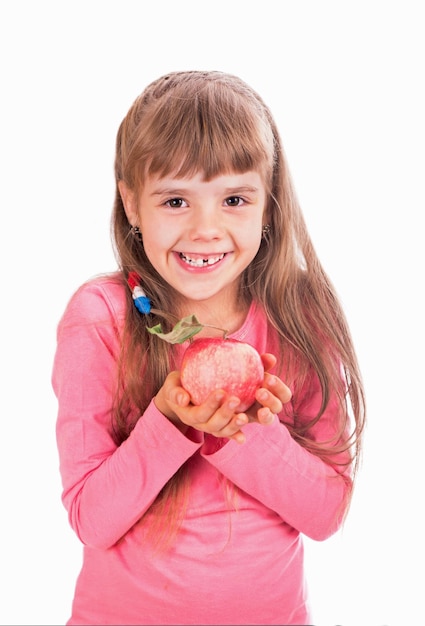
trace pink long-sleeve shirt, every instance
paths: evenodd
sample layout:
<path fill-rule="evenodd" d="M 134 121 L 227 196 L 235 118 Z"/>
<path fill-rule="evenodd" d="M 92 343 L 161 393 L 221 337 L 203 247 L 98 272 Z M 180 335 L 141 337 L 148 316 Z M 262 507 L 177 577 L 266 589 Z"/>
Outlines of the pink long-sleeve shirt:
<path fill-rule="evenodd" d="M 78 577 L 69 624 L 309 624 L 311 619 L 304 576 L 302 534 L 321 541 L 338 531 L 343 515 L 347 484 L 337 471 L 296 443 L 278 417 L 267 427 L 252 422 L 243 428 L 247 440 L 244 444 L 216 438 L 191 429 L 184 435 L 151 402 L 126 441 L 117 447 L 112 436 L 111 415 L 120 334 L 125 314 L 124 288 L 111 278 L 97 278 L 82 286 L 72 297 L 59 324 L 52 382 L 58 401 L 57 438 L 63 487 L 63 502 L 69 514 L 69 522 L 84 546 L 83 564 Z M 187 461 L 190 469 L 190 492 L 186 514 L 176 539 L 168 551 L 156 552 L 145 536 L 143 524 L 137 523 L 170 478 Z M 261 307 L 253 303 L 242 327 L 231 336 L 251 344 L 261 353 L 277 351 L 277 341 Z M 318 440 L 328 440 L 334 428 L 334 413 L 331 403 L 311 434 Z M 309 387 L 303 411 L 308 415 L 314 415 L 321 401 L 319 384 Z M 225 484 L 234 484 L 233 496 L 228 500 Z"/>

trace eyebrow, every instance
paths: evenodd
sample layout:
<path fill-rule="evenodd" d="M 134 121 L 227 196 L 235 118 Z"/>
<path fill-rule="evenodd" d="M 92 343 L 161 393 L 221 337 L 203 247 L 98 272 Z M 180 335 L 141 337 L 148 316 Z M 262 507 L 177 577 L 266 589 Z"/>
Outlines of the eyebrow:
<path fill-rule="evenodd" d="M 164 195 L 185 195 L 191 191 L 189 189 L 181 188 L 172 188 L 164 187 L 152 192 L 151 196 Z M 224 195 L 228 195 L 240 193 L 254 193 L 258 192 L 258 188 L 254 186 L 244 185 L 242 186 L 228 187 L 223 190 Z"/>
<path fill-rule="evenodd" d="M 226 193 L 250 192 L 253 193 L 258 192 L 258 188 L 253 186 L 245 185 L 246 186 L 241 186 L 228 188 L 225 190 L 225 194 Z"/>

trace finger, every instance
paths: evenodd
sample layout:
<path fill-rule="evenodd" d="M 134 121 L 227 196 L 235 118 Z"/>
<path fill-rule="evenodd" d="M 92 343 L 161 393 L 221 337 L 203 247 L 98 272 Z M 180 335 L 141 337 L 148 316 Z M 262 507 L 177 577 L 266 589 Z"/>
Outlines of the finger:
<path fill-rule="evenodd" d="M 235 440 L 238 443 L 245 443 L 246 438 L 242 430 L 240 430 L 240 427 L 246 425 L 249 421 L 248 415 L 244 413 L 234 415 L 230 422 L 220 430 L 213 433 L 216 436 Z"/>
<path fill-rule="evenodd" d="M 266 373 L 263 381 L 262 388 L 268 389 L 274 396 L 278 397 L 283 404 L 291 400 L 292 393 L 289 387 L 278 377 L 268 373 Z"/>
<path fill-rule="evenodd" d="M 260 403 L 261 407 L 266 410 L 262 412 L 265 416 L 267 410 L 269 411 L 274 414 L 281 412 L 283 408 L 283 404 L 281 400 L 271 392 L 265 388 L 260 388 L 256 393 L 256 400 Z M 258 416 L 258 410 L 257 413 Z"/>
<path fill-rule="evenodd" d="M 239 444 L 241 444 L 245 443 L 246 439 L 245 434 L 240 430 L 235 433 L 235 434 L 228 438 L 234 440 Z"/>
<path fill-rule="evenodd" d="M 197 421 L 201 423 L 206 422 L 210 422 L 220 410 L 222 414 L 226 409 L 226 403 L 227 395 L 224 390 L 217 390 L 212 392 L 202 404 L 197 406 L 193 406 L 193 415 Z M 234 411 L 230 411 L 231 414 Z"/>
<path fill-rule="evenodd" d="M 164 393 L 169 404 L 173 406 L 174 409 L 180 406 L 184 407 L 188 405 L 190 401 L 190 396 L 186 390 L 181 386 L 180 376 L 178 371 L 172 371 L 168 375 L 164 385 Z"/>
<path fill-rule="evenodd" d="M 232 396 L 228 396 L 225 394 L 221 404 L 210 418 L 207 424 L 209 432 L 217 436 L 221 436 L 228 437 L 234 434 L 243 424 L 247 423 L 247 417 L 244 413 L 239 414 L 235 414 L 236 409 L 240 404 L 239 398 Z"/>
<path fill-rule="evenodd" d="M 264 407 L 268 408 L 273 414 L 278 413 L 283 410 L 283 405 L 291 399 L 292 395 L 291 390 L 277 377 L 266 373 L 262 387 L 256 391 L 256 400 Z"/>
<path fill-rule="evenodd" d="M 274 413 L 267 407 L 261 407 L 257 412 L 257 421 L 261 424 L 266 425 L 270 424 L 274 421 L 275 417 L 275 413 Z"/>
<path fill-rule="evenodd" d="M 172 391 L 170 400 L 175 406 L 182 407 L 187 407 L 190 403 L 190 395 L 182 388 L 178 388 Z"/>
<path fill-rule="evenodd" d="M 191 403 L 185 406 L 181 406 L 176 410 L 181 420 L 185 423 L 194 427 L 201 431 L 211 433 L 215 430 L 220 430 L 227 425 L 234 413 L 234 409 L 240 401 L 234 401 L 225 405 L 224 401 L 228 395 L 222 390 L 217 390 L 210 395 L 205 402 L 200 405 L 195 405 Z"/>
<path fill-rule="evenodd" d="M 271 353 L 265 353 L 261 355 L 261 359 L 263 364 L 264 369 L 266 372 L 273 368 L 276 364 L 277 360 L 275 356 Z"/>

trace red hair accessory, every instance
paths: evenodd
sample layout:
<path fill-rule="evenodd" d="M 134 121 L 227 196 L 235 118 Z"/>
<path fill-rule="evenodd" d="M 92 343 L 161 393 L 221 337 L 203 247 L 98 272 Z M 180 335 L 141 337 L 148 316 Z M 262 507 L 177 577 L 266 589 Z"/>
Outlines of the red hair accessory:
<path fill-rule="evenodd" d="M 141 313 L 146 314 L 150 313 L 151 309 L 151 301 L 146 295 L 141 286 L 141 278 L 138 273 L 131 271 L 133 272 L 129 272 L 127 282 L 131 290 L 134 303 L 136 307 Z"/>

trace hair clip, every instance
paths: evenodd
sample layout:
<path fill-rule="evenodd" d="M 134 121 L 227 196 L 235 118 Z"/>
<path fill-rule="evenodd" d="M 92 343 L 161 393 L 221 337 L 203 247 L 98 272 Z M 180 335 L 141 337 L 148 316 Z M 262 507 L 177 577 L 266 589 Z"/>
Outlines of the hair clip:
<path fill-rule="evenodd" d="M 150 313 L 151 309 L 151 302 L 149 298 L 148 298 L 140 285 L 141 277 L 135 272 L 129 272 L 127 282 L 131 290 L 134 303 L 136 307 L 140 313 L 146 314 Z"/>

